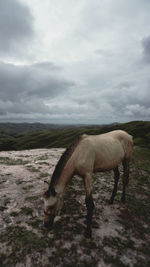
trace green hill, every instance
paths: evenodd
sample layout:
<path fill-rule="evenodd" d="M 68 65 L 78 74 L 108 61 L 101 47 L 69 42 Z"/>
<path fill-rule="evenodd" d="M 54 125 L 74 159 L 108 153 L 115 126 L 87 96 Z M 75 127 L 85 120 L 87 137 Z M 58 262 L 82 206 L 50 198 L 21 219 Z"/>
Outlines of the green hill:
<path fill-rule="evenodd" d="M 43 124 L 0 124 L 0 150 L 19 150 L 39 148 L 65 147 L 66 147 L 78 136 L 84 133 L 89 134 L 99 134 L 111 131 L 117 129 L 121 129 L 126 131 L 132 135 L 134 139 L 134 143 L 139 146 L 150 147 L 150 121 L 134 121 L 129 123 L 108 125 L 100 126 L 96 125 L 72 126 L 63 126 Z"/>

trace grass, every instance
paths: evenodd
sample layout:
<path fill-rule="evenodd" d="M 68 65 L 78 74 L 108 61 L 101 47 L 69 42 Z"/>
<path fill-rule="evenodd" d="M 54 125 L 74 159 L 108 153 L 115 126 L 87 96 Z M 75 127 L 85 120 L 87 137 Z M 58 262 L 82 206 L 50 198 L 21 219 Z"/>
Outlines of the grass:
<path fill-rule="evenodd" d="M 29 207 L 25 206 L 20 208 L 22 209 L 21 210 L 16 212 L 17 211 L 13 211 L 9 214 L 11 215 L 9 216 L 16 217 L 21 214 L 28 215 L 32 215 L 33 211 L 33 209 Z"/>
<path fill-rule="evenodd" d="M 122 184 L 120 178 L 119 193 L 114 204 L 109 209 L 108 200 L 113 188 L 113 180 L 110 173 L 94 174 L 93 181 L 93 193 L 97 195 L 96 202 L 96 212 L 93 217 L 93 235 L 92 239 L 87 239 L 83 236 L 85 225 L 86 208 L 83 199 L 85 193 L 82 180 L 75 177 L 68 186 L 64 198 L 64 205 L 61 214 L 61 218 L 55 223 L 52 231 L 48 232 L 43 226 L 43 207 L 39 201 L 40 196 L 34 195 L 25 195 L 25 203 L 19 212 L 12 211 L 11 215 L 14 222 L 20 214 L 18 224 L 12 223 L 3 230 L 0 234 L 0 243 L 11 248 L 8 252 L 2 252 L 0 255 L 0 266 L 15 266 L 17 263 L 25 265 L 27 257 L 31 259 L 31 266 L 110 266 L 137 267 L 150 266 L 150 234 L 149 230 L 150 220 L 150 212 L 149 208 L 150 198 L 150 184 L 149 165 L 150 153 L 148 149 L 144 147 L 135 147 L 133 158 L 131 163 L 129 187 L 127 191 L 127 196 L 126 209 L 119 211 L 119 206 Z M 117 230 L 113 236 L 113 232 L 104 236 L 99 235 L 99 229 L 112 223 L 111 219 L 114 214 L 115 218 L 114 223 Z M 29 189 L 34 187 L 30 184 L 24 188 L 23 194 L 27 194 Z M 7 207 L 2 204 L 2 214 L 7 214 Z M 38 211 L 40 215 L 32 216 L 34 210 Z M 41 178 L 47 177 L 48 173 L 41 173 Z M 27 227 L 21 225 L 22 222 L 21 215 L 24 220 Z M 32 208 L 28 206 L 27 201 L 32 202 Z M 78 201 L 82 198 L 82 201 Z"/>
<path fill-rule="evenodd" d="M 22 187 L 23 190 L 28 191 L 32 188 L 33 188 L 33 187 L 32 183 L 31 185 L 29 185 Z"/>
<path fill-rule="evenodd" d="M 31 172 L 39 172 L 39 169 L 35 168 L 34 166 L 30 165 L 31 166 L 27 166 L 27 170 Z"/>
<path fill-rule="evenodd" d="M 4 260 L 12 266 L 16 263 L 22 261 L 26 256 L 28 254 L 35 250 L 39 252 L 43 251 L 48 245 L 48 243 L 49 243 L 47 238 L 43 239 L 44 238 L 39 238 L 36 234 L 31 231 L 27 230 L 25 227 L 21 227 L 17 225 L 13 225 L 6 228 L 7 235 L 2 233 L 1 238 L 1 242 L 3 242 L 7 243 L 7 245 L 12 247 L 12 251 L 10 252 L 9 259 L 6 258 L 5 254 L 2 254 L 1 256 L 3 260 L 4 262 Z"/>
<path fill-rule="evenodd" d="M 7 209 L 5 206 L 0 206 L 0 211 L 3 211 Z"/>
<path fill-rule="evenodd" d="M 32 215 L 33 211 L 33 209 L 29 207 L 24 206 L 24 207 L 21 208 L 21 213 L 27 215 Z"/>
<path fill-rule="evenodd" d="M 46 154 L 44 155 L 43 155 L 37 158 L 37 160 L 42 160 L 40 161 L 44 160 L 48 160 L 49 158 L 50 157 Z"/>
<path fill-rule="evenodd" d="M 0 164 L 11 165 L 24 165 L 28 163 L 28 161 L 24 161 L 21 159 L 12 159 L 8 157 L 0 157 Z"/>
<path fill-rule="evenodd" d="M 16 217 L 19 215 L 19 212 L 13 211 L 9 214 L 11 215 L 9 216 Z"/>
<path fill-rule="evenodd" d="M 134 156 L 133 161 L 135 166 L 136 164 L 136 166 L 139 170 L 143 170 L 149 173 L 147 174 L 150 174 L 150 163 L 149 165 L 150 157 L 150 149 L 146 148 L 141 149 L 140 147 L 135 147 L 134 150 Z M 150 183 L 150 178 L 149 181 Z"/>
<path fill-rule="evenodd" d="M 39 177 L 40 178 L 42 178 L 49 177 L 49 173 L 41 173 Z"/>
<path fill-rule="evenodd" d="M 37 220 L 32 220 L 28 222 L 28 225 L 30 225 L 34 228 L 39 228 L 39 224 L 41 224 L 41 220 L 39 219 L 35 219 Z"/>
<path fill-rule="evenodd" d="M 35 195 L 33 196 L 29 196 L 24 199 L 28 201 L 33 201 L 37 200 L 40 196 L 39 195 Z"/>
<path fill-rule="evenodd" d="M 126 249 L 126 248 L 131 249 L 135 248 L 134 247 L 134 242 L 132 240 L 128 239 L 123 240 L 119 237 L 104 237 L 103 242 L 103 246 L 108 246 L 109 248 L 110 244 L 112 248 L 119 248 L 119 251 L 121 255 L 122 251 Z"/>
<path fill-rule="evenodd" d="M 17 181 L 16 179 L 16 184 L 19 185 L 25 182 L 23 181 L 18 179 Z"/>

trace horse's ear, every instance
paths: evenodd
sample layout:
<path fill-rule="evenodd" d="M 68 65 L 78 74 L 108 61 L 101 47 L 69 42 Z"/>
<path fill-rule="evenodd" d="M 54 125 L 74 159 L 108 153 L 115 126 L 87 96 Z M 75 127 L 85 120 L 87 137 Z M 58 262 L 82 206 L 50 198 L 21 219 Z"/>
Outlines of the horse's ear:
<path fill-rule="evenodd" d="M 44 181 L 44 185 L 43 190 L 44 192 L 48 190 L 49 188 L 49 183 L 46 181 Z"/>

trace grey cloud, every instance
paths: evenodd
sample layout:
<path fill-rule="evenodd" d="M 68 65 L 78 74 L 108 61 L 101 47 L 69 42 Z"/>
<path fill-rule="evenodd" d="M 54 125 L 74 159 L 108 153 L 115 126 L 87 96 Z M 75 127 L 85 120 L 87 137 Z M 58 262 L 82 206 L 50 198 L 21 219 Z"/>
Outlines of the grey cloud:
<path fill-rule="evenodd" d="M 49 98 L 54 97 L 59 94 L 66 90 L 75 84 L 71 81 L 69 81 L 62 77 L 58 71 L 54 74 L 50 71 L 46 71 L 39 69 L 34 68 L 34 65 L 21 66 L 17 66 L 10 64 L 0 63 L 0 98 L 5 101 L 8 100 L 12 101 L 22 99 L 27 99 L 31 97 L 45 98 Z"/>
<path fill-rule="evenodd" d="M 29 8 L 19 1 L 17 0 L 1 0 L 0 3 L 0 53 L 8 55 L 18 51 L 18 49 L 25 53 L 26 50 L 28 45 L 29 39 L 31 42 L 31 38 L 34 36 L 33 25 L 33 18 Z"/>
<path fill-rule="evenodd" d="M 143 0 L 123 1 L 117 0 L 103 1 L 92 0 L 83 1 L 83 7 L 74 26 L 66 37 L 64 32 L 63 37 L 58 37 L 58 42 L 55 47 L 55 41 L 52 36 L 52 46 L 41 47 L 41 43 L 35 44 L 35 51 L 31 50 L 37 59 L 44 55 L 43 59 L 51 57 L 55 59 L 55 55 L 60 48 L 60 56 L 58 59 L 64 67 L 63 69 L 58 65 L 48 61 L 40 62 L 25 66 L 0 63 L 0 119 L 10 120 L 15 117 L 18 120 L 31 120 L 35 121 L 37 119 L 42 121 L 51 119 L 68 122 L 98 123 L 103 123 L 115 121 L 123 121 L 138 119 L 147 119 L 150 114 L 149 105 L 150 93 L 149 86 L 150 82 L 149 77 L 149 64 L 144 64 L 150 62 L 149 10 L 150 1 Z M 27 43 L 32 46 L 31 41 L 34 34 L 33 29 L 33 18 L 28 8 L 24 6 L 20 0 L 0 0 L 0 53 L 5 55 L 15 53 L 22 53 L 26 57 Z M 141 44 L 142 43 L 144 63 L 139 62 Z M 145 36 L 140 44 L 140 36 Z M 68 56 L 63 62 L 64 54 Z M 52 49 L 50 54 L 47 47 Z M 71 57 L 69 56 L 68 51 L 71 51 Z M 37 53 L 41 48 L 41 53 Z M 77 83 L 71 81 L 75 79 Z M 69 77 L 67 80 L 64 76 Z M 42 36 L 47 40 L 46 36 Z"/>
<path fill-rule="evenodd" d="M 142 42 L 143 50 L 143 54 L 144 60 L 148 63 L 150 63 L 150 36 L 146 36 L 148 37 L 143 38 Z"/>
<path fill-rule="evenodd" d="M 45 71 L 56 71 L 61 70 L 61 67 L 56 65 L 52 62 L 48 62 L 47 61 L 43 62 L 38 62 L 31 65 L 32 67 L 41 69 Z"/>
<path fill-rule="evenodd" d="M 51 100 L 65 92 L 67 93 L 70 87 L 74 86 L 74 82 L 68 80 L 64 78 L 61 74 L 59 69 L 53 73 L 53 67 L 52 71 L 48 70 L 46 72 L 44 64 L 44 69 L 42 69 L 42 62 L 40 69 L 35 67 L 35 65 L 20 66 L 16 66 L 11 64 L 7 64 L 0 62 L 0 104 L 1 108 L 0 110 L 1 116 L 10 113 L 17 114 L 28 114 L 39 113 L 43 114 L 50 113 L 50 109 L 45 103 Z"/>
<path fill-rule="evenodd" d="M 97 121 L 99 121 L 101 117 L 104 122 L 116 121 L 120 122 L 140 119 L 145 120 L 149 120 L 150 114 L 150 100 L 149 102 L 150 96 L 149 83 L 143 84 L 143 87 L 133 82 L 123 82 L 114 87 L 114 86 L 96 92 L 96 91 L 92 93 L 88 91 L 86 95 L 80 96 L 75 97 L 74 99 L 85 112 L 85 116 L 92 116 Z"/>
<path fill-rule="evenodd" d="M 149 120 L 150 114 L 150 107 L 148 108 L 139 104 L 135 104 L 133 105 L 127 105 L 125 111 L 125 115 L 131 118 L 131 119 L 139 117 L 138 118 L 138 119 L 147 120 Z"/>
<path fill-rule="evenodd" d="M 149 98 L 150 96 L 150 91 L 148 94 L 148 87 L 143 87 L 142 89 L 136 84 L 131 84 L 131 86 L 128 82 L 127 86 L 124 86 L 124 84 L 120 84 L 118 87 L 111 89 L 113 90 L 108 90 L 108 92 L 104 92 L 102 98 L 106 102 L 108 103 L 112 106 L 113 110 L 116 115 L 116 117 L 128 117 L 128 120 L 132 120 L 137 118 L 146 119 L 148 114 L 150 115 L 149 111 L 148 110 L 150 106 Z M 148 112 L 148 113 L 147 112 L 143 112 L 147 110 Z"/>
<path fill-rule="evenodd" d="M 3 110 L 2 111 L 0 107 L 0 116 L 3 116 L 7 114 L 7 112 Z"/>
<path fill-rule="evenodd" d="M 113 53 L 107 50 L 101 49 L 97 49 L 96 51 L 95 49 L 95 54 L 100 55 L 98 56 L 111 57 L 113 56 Z"/>

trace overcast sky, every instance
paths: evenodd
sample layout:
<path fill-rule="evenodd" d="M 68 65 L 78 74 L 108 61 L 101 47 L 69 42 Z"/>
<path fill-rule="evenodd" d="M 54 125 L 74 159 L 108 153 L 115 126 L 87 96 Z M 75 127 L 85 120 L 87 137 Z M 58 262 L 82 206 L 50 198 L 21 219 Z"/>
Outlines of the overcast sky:
<path fill-rule="evenodd" d="M 78 123 L 99 124 L 137 120 L 150 120 L 150 0 L 42 0 L 0 0 L 0 122 L 32 122 L 61 123 Z"/>

